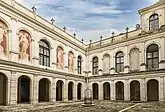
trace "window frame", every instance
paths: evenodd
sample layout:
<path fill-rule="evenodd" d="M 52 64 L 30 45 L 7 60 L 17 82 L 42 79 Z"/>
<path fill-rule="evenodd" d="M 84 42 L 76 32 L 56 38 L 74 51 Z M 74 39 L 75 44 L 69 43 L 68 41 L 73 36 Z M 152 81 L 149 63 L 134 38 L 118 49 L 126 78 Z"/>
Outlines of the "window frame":
<path fill-rule="evenodd" d="M 149 19 L 149 30 L 151 31 L 159 29 L 159 16 L 156 12 L 155 14 L 152 14 Z M 157 17 L 157 18 L 156 19 L 156 17 Z M 153 18 L 153 19 L 152 20 L 152 18 Z"/>
<path fill-rule="evenodd" d="M 77 64 L 78 74 L 82 74 L 82 57 L 80 56 L 78 56 L 77 60 Z"/>
<path fill-rule="evenodd" d="M 98 64 L 99 60 L 98 62 L 98 57 L 94 57 L 92 60 L 92 71 L 93 75 L 97 75 L 98 73 L 98 66 L 99 62 Z M 96 61 L 96 59 L 97 59 L 97 60 Z"/>
<path fill-rule="evenodd" d="M 40 40 L 39 44 L 39 64 L 43 66 L 50 67 L 50 48 L 48 43 L 44 40 Z M 40 42 L 44 43 L 44 44 L 48 46 L 46 47 L 42 45 L 41 44 Z M 41 51 L 42 48 L 42 53 Z M 42 56 L 42 61 L 41 59 Z"/>
<path fill-rule="evenodd" d="M 115 61 L 116 71 L 117 73 L 124 72 L 124 53 L 122 51 L 118 51 L 120 52 L 116 53 L 115 60 L 117 61 Z M 121 52 L 122 54 L 122 56 L 118 56 Z M 119 67 L 119 72 L 118 69 L 118 64 L 120 68 Z M 119 60 L 119 62 L 117 62 L 118 58 Z M 123 60 L 123 61 L 122 62 L 122 60 Z"/>
<path fill-rule="evenodd" d="M 146 56 L 146 68 L 149 69 L 155 69 L 159 68 L 159 47 L 157 44 L 152 44 L 147 47 Z M 155 49 L 151 51 L 149 51 L 149 48 L 153 46 L 156 46 L 158 48 L 156 49 Z M 157 63 L 157 68 L 155 65 L 154 60 L 157 59 L 158 60 Z M 150 68 L 148 63 L 150 63 L 147 61 L 151 60 L 151 66 Z M 150 52 L 151 56 L 149 59 L 148 55 Z M 155 58 L 154 53 L 157 53 L 158 54 Z"/>

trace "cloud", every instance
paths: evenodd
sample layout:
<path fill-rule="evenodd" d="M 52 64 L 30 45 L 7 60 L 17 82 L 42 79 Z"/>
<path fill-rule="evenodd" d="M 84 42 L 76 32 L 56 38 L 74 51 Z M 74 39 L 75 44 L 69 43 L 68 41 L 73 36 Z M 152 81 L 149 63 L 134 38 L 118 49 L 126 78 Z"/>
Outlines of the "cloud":
<path fill-rule="evenodd" d="M 143 0 L 134 1 L 130 0 L 16 0 L 20 3 L 30 8 L 34 5 L 35 5 L 37 9 L 37 13 L 42 16 L 48 20 L 49 20 L 54 17 L 55 21 L 55 22 L 58 27 L 63 28 L 65 25 L 68 29 L 68 33 L 69 31 L 72 35 L 75 31 L 79 39 L 83 38 L 87 41 L 88 41 L 90 37 L 92 40 L 98 40 L 100 36 L 101 35 L 102 35 L 107 38 L 107 35 L 111 35 L 112 30 L 113 31 L 118 32 L 124 31 L 121 29 L 125 29 L 126 26 L 133 28 L 138 21 L 139 19 L 137 13 L 136 13 L 139 8 L 148 4 L 155 1 L 156 0 L 149 0 L 145 2 L 147 4 L 144 4 Z"/>

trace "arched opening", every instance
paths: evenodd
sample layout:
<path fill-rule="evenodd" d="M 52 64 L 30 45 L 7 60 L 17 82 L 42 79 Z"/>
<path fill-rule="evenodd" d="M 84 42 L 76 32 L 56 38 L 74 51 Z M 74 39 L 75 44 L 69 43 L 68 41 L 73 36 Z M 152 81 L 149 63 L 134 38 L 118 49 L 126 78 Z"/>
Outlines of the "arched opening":
<path fill-rule="evenodd" d="M 110 100 L 110 84 L 107 82 L 103 84 L 103 96 L 104 100 Z"/>
<path fill-rule="evenodd" d="M 110 55 L 109 54 L 105 54 L 103 57 L 103 73 L 109 73 L 110 67 Z"/>
<path fill-rule="evenodd" d="M 130 70 L 133 71 L 139 70 L 140 66 L 140 60 L 139 62 L 140 58 L 140 52 L 138 48 L 133 48 L 132 50 L 131 48 L 130 55 Z"/>
<path fill-rule="evenodd" d="M 93 99 L 97 99 L 98 100 L 99 93 L 98 92 L 98 85 L 99 84 L 95 83 L 92 85 L 93 91 Z"/>
<path fill-rule="evenodd" d="M 57 80 L 56 91 L 56 101 L 62 101 L 63 91 L 63 81 L 59 80 L 58 82 Z"/>
<path fill-rule="evenodd" d="M 98 66 L 99 60 L 98 62 L 98 57 L 94 57 L 92 60 L 92 71 L 93 75 L 97 75 L 98 73 Z"/>
<path fill-rule="evenodd" d="M 132 81 L 130 84 L 130 97 L 131 101 L 140 101 L 140 83 L 137 81 Z"/>
<path fill-rule="evenodd" d="M 151 81 L 150 79 L 147 83 L 147 100 L 150 101 L 158 101 L 159 99 L 159 82 L 157 80 L 153 79 Z"/>
<path fill-rule="evenodd" d="M 50 81 L 48 79 L 44 78 L 40 80 L 39 83 L 39 100 L 38 98 L 39 102 L 49 102 L 49 92 L 50 88 L 49 90 Z"/>
<path fill-rule="evenodd" d="M 81 95 L 82 89 L 81 91 L 82 87 L 82 84 L 80 83 L 78 83 L 77 88 L 77 99 L 80 100 L 81 100 Z"/>
<path fill-rule="evenodd" d="M 40 40 L 39 45 L 39 61 L 40 65 L 50 67 L 50 47 L 48 42 L 44 40 Z"/>
<path fill-rule="evenodd" d="M 147 61 L 146 65 L 147 63 L 146 68 L 149 69 L 154 69 L 159 68 L 159 46 L 156 44 L 151 44 L 151 45 L 147 47 L 146 58 L 146 63 Z"/>
<path fill-rule="evenodd" d="M 4 74 L 0 73 L 0 105 L 6 105 L 6 101 L 7 89 L 7 78 Z"/>
<path fill-rule="evenodd" d="M 151 15 L 149 19 L 149 30 L 152 30 L 150 31 L 155 30 L 159 29 L 159 15 L 155 13 Z"/>
<path fill-rule="evenodd" d="M 73 82 L 69 82 L 68 87 L 68 100 L 73 100 L 73 89 L 74 83 Z"/>
<path fill-rule="evenodd" d="M 17 102 L 20 103 L 30 103 L 30 78 L 27 76 L 20 76 L 18 80 L 18 88 L 17 99 L 18 97 Z"/>
<path fill-rule="evenodd" d="M 117 82 L 115 86 L 116 86 L 116 100 L 124 100 L 124 83 L 120 81 L 118 82 Z"/>
<path fill-rule="evenodd" d="M 120 52 L 116 53 L 116 58 L 115 56 L 116 59 L 116 63 L 115 61 L 116 65 L 116 72 L 123 72 L 124 70 L 124 53 L 122 51 L 118 51 Z"/>

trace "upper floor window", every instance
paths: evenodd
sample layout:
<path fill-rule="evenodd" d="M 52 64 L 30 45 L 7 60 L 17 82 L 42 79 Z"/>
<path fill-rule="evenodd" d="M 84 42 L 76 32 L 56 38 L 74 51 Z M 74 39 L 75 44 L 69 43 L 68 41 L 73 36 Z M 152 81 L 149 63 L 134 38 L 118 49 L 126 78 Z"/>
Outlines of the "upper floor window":
<path fill-rule="evenodd" d="M 78 56 L 77 63 L 78 74 L 81 74 L 82 72 L 82 57 L 80 56 Z"/>
<path fill-rule="evenodd" d="M 122 53 L 121 51 L 117 53 L 116 56 L 116 72 L 123 72 L 124 70 L 124 56 L 123 51 Z"/>
<path fill-rule="evenodd" d="M 152 30 L 157 30 L 159 27 L 159 15 L 158 14 L 154 14 L 150 16 L 149 21 L 149 29 Z"/>
<path fill-rule="evenodd" d="M 50 48 L 48 43 L 43 40 L 42 39 L 39 43 L 39 61 L 40 65 L 46 66 L 50 67 Z"/>
<path fill-rule="evenodd" d="M 93 65 L 91 66 L 93 66 L 92 71 L 93 71 L 93 75 L 99 74 L 98 73 L 98 57 L 94 57 L 92 61 Z"/>
<path fill-rule="evenodd" d="M 147 69 L 149 69 L 158 68 L 159 66 L 159 52 L 158 45 L 154 44 L 150 45 L 147 49 Z"/>

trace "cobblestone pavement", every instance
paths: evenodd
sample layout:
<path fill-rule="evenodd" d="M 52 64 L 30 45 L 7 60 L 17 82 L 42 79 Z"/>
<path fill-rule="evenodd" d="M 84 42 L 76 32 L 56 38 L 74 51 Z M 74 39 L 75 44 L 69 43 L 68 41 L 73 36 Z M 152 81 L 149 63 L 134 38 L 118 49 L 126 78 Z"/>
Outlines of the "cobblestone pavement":
<path fill-rule="evenodd" d="M 131 109 L 126 111 L 127 112 L 165 112 L 165 103 L 161 102 L 151 102 L 153 103 L 149 102 L 151 103 L 141 103 L 137 106 Z"/>
<path fill-rule="evenodd" d="M 52 104 L 50 103 L 42 103 L 35 105 L 25 104 L 21 104 L 14 106 L 0 106 L 0 112 L 165 112 L 165 103 L 161 102 L 157 102 L 141 103 L 122 102 L 117 102 L 105 101 L 94 101 L 94 106 L 90 107 L 86 107 L 82 106 L 83 102 L 79 102 L 61 103 Z M 126 109 L 127 110 L 125 110 L 122 109 Z"/>
<path fill-rule="evenodd" d="M 81 105 L 83 104 L 82 102 L 66 103 L 47 104 L 31 105 L 24 104 L 23 106 L 23 104 L 15 106 L 10 106 L 0 107 L 0 112 L 117 112 L 121 110 L 130 106 L 134 105 L 134 103 L 119 102 L 103 101 L 95 101 L 94 104 L 94 106 L 90 107 L 85 107 Z"/>

